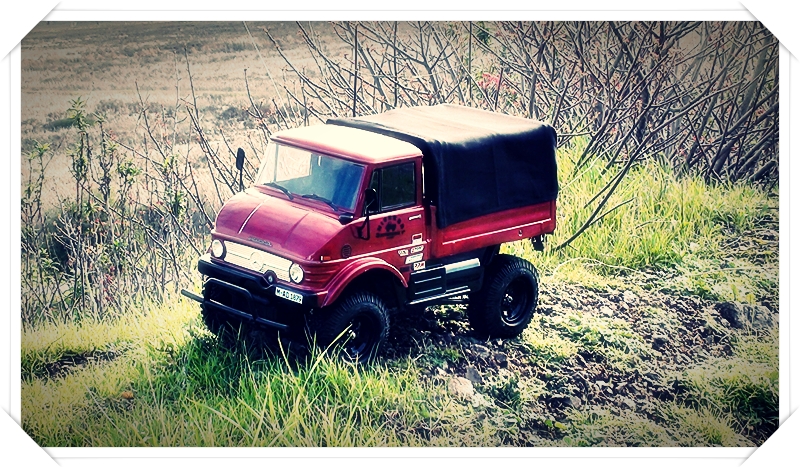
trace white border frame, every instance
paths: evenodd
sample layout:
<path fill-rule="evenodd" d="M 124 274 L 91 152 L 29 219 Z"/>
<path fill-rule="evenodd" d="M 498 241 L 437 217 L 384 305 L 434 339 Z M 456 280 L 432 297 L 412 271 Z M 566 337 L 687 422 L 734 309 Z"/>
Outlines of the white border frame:
<path fill-rule="evenodd" d="M 225 3 L 233 9 L 221 10 L 219 2 L 202 1 L 184 5 L 198 10 L 175 9 L 161 2 L 137 2 L 133 9 L 97 1 L 63 2 L 43 19 L 54 21 L 163 21 L 232 21 L 244 18 L 249 21 L 326 20 L 391 20 L 424 19 L 461 21 L 474 20 L 718 20 L 726 21 L 753 20 L 752 14 L 737 2 L 723 1 L 680 1 L 670 2 L 671 9 L 642 11 L 642 3 L 633 1 L 605 2 L 601 11 L 595 2 L 573 2 L 556 10 L 519 9 L 486 10 L 486 3 L 466 2 L 459 4 L 461 11 L 424 10 L 428 3 L 420 1 L 405 1 L 401 10 L 380 9 L 372 2 L 349 2 L 344 9 L 333 10 L 323 2 L 305 2 L 306 9 L 266 10 L 263 3 Z M 623 460 L 652 464 L 665 456 L 670 466 L 679 463 L 737 466 L 757 449 L 751 448 L 592 448 L 474 448 L 462 449 L 440 448 L 289 448 L 47 448 L 46 452 L 64 465 L 94 463 L 131 457 L 129 461 L 141 463 L 148 459 L 194 458 L 210 462 L 220 457 L 234 457 L 241 461 L 266 458 L 329 458 L 350 464 L 355 459 L 365 461 L 374 458 L 398 457 L 406 463 L 418 459 L 459 458 L 459 464 L 478 462 L 485 464 L 487 458 L 518 459 L 564 457 L 576 460 L 588 457 L 600 457 L 594 463 L 619 465 Z M 21 106 L 20 49 L 18 45 L 3 61 L 0 67 L 2 96 L 0 107 L 9 106 L 10 114 L 3 112 L 0 128 L 1 141 L 8 141 L 8 157 L 12 169 L 0 181 L 10 186 L 9 225 L 9 244 L 19 246 L 20 220 L 18 216 L 20 177 L 20 118 Z M 779 251 L 781 268 L 780 285 L 781 332 L 780 337 L 780 394 L 779 417 L 783 423 L 800 400 L 799 373 L 790 371 L 798 363 L 797 350 L 790 349 L 790 336 L 798 336 L 798 326 L 790 321 L 789 313 L 797 302 L 789 285 L 792 279 L 789 267 L 797 257 L 790 243 L 784 242 Z M 20 256 L 13 250 L 6 263 L 10 269 L 9 281 L 2 282 L 1 294 L 7 286 L 10 305 L 9 353 L 3 350 L 1 357 L 3 368 L 9 362 L 8 373 L 0 372 L 0 401 L 17 422 L 20 416 L 20 335 L 20 318 L 14 312 L 20 310 Z M 800 84 L 800 73 L 790 74 L 800 63 L 782 46 L 780 53 L 781 113 L 781 175 L 796 175 L 796 165 L 789 156 L 791 148 L 788 129 L 796 129 L 790 114 L 800 109 L 797 94 L 789 92 Z M 780 204 L 784 214 L 781 224 L 781 235 L 793 238 L 796 232 L 789 216 L 792 204 L 798 198 L 789 184 L 783 184 Z M 4 93 L 6 81 L 11 93 Z"/>

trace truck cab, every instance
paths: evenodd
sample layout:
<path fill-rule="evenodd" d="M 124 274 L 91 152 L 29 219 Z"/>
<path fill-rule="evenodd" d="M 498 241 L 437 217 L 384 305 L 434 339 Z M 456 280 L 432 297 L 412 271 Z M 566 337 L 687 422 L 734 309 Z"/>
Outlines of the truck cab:
<path fill-rule="evenodd" d="M 353 119 L 283 131 L 273 136 L 260 162 L 260 168 L 252 185 L 226 202 L 217 216 L 208 253 L 199 259 L 198 268 L 204 278 L 202 294 L 184 291 L 185 295 L 200 302 L 206 324 L 216 334 L 241 323 L 292 332 L 309 329 L 321 346 L 334 345 L 344 357 L 362 363 L 375 355 L 388 335 L 391 311 L 402 313 L 410 307 L 461 301 L 467 302 L 470 321 L 479 333 L 491 336 L 517 336 L 528 324 L 538 301 L 538 278 L 535 268 L 525 260 L 498 254 L 501 242 L 529 238 L 539 247 L 544 236 L 555 229 L 555 197 L 549 194 L 542 200 L 526 197 L 521 203 L 485 207 L 476 193 L 477 208 L 465 201 L 461 185 L 447 193 L 447 183 L 470 170 L 437 159 L 415 131 L 398 134 L 390 124 Z M 500 115 L 457 106 L 439 106 L 415 109 L 439 124 L 442 110 L 460 125 L 470 118 Z M 504 163 L 492 160 L 492 152 L 481 151 L 493 167 Z M 495 182 L 474 182 L 476 190 L 487 184 L 497 187 Z M 554 168 L 555 133 L 546 147 L 552 147 Z M 414 115 L 399 115 L 418 122 Z M 487 142 L 477 139 L 478 149 Z"/>

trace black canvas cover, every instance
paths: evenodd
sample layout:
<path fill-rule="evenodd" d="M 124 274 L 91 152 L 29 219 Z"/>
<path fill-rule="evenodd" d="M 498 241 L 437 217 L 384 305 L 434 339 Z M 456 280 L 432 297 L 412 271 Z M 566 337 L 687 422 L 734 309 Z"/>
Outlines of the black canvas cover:
<path fill-rule="evenodd" d="M 428 197 L 437 207 L 437 226 L 441 228 L 484 215 L 556 199 L 558 188 L 556 166 L 556 133 L 550 125 L 537 121 L 456 105 L 443 105 L 402 108 L 375 115 L 330 120 L 326 123 L 358 128 L 400 139 L 419 147 L 424 157 L 425 189 Z"/>

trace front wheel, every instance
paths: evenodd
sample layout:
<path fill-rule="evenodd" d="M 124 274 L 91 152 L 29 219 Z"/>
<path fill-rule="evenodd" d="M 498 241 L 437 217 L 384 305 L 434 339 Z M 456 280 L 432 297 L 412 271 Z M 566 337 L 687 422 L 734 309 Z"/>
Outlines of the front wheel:
<path fill-rule="evenodd" d="M 530 323 L 538 302 L 538 274 L 534 266 L 525 259 L 509 255 L 497 255 L 487 269 L 483 288 L 471 297 L 467 312 L 470 323 L 474 330 L 483 335 L 494 337 L 508 338 L 518 336 Z"/>
<path fill-rule="evenodd" d="M 389 321 L 387 309 L 383 301 L 376 295 L 366 292 L 358 292 L 347 297 L 329 310 L 320 310 L 319 317 L 312 321 L 312 332 L 315 332 L 319 345 L 338 351 L 343 358 L 352 362 L 365 363 L 376 356 L 381 346 L 386 340 L 389 330 Z"/>

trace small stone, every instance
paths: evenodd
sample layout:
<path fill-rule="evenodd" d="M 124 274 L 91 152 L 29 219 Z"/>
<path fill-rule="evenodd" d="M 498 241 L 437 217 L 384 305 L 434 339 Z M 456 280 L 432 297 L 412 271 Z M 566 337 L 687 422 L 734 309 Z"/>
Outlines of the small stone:
<path fill-rule="evenodd" d="M 508 359 L 507 355 L 503 353 L 498 352 L 493 355 L 495 361 L 497 365 L 504 368 L 508 366 Z"/>
<path fill-rule="evenodd" d="M 580 398 L 576 396 L 572 395 L 565 399 L 564 403 L 568 406 L 574 408 L 580 408 L 582 404 L 582 402 Z"/>
<path fill-rule="evenodd" d="M 756 329 L 771 328 L 776 325 L 776 320 L 774 315 L 765 307 L 761 305 L 754 305 L 730 302 L 723 302 L 715 305 L 715 309 L 719 312 L 721 317 L 728 321 L 732 327 L 739 329 L 749 327 Z"/>
<path fill-rule="evenodd" d="M 639 302 L 639 298 L 632 292 L 628 290 L 627 290 L 623 292 L 622 298 L 624 302 L 630 305 L 634 305 L 638 303 Z"/>
<path fill-rule="evenodd" d="M 476 384 L 482 384 L 483 380 L 481 375 L 476 368 L 472 366 L 468 366 L 466 369 L 466 378 L 470 381 Z"/>
<path fill-rule="evenodd" d="M 627 397 L 623 397 L 621 400 L 623 406 L 630 410 L 635 410 L 637 406 L 635 402 L 631 399 Z"/>
<path fill-rule="evenodd" d="M 121 393 L 121 398 L 128 400 L 130 400 L 134 399 L 134 395 L 133 392 L 129 391 L 125 391 Z"/>
<path fill-rule="evenodd" d="M 652 372 L 648 372 L 644 374 L 645 378 L 654 382 L 660 381 L 660 375 L 656 373 Z"/>
<path fill-rule="evenodd" d="M 599 310 L 600 314 L 607 317 L 613 316 L 613 312 L 611 308 L 607 306 L 601 306 Z"/>
<path fill-rule="evenodd" d="M 487 407 L 494 406 L 493 402 L 485 397 L 485 396 L 477 392 L 473 394 L 471 399 L 471 403 L 473 407 Z"/>
<path fill-rule="evenodd" d="M 487 358 L 489 356 L 490 352 L 489 348 L 483 345 L 477 344 L 473 344 L 472 347 L 473 352 L 479 357 L 483 358 Z"/>
<path fill-rule="evenodd" d="M 452 377 L 448 382 L 448 392 L 455 397 L 470 401 L 475 393 L 473 383 L 465 378 L 461 377 Z"/>
<path fill-rule="evenodd" d="M 653 337 L 653 346 L 656 350 L 661 348 L 667 343 L 668 339 L 666 336 L 662 335 L 657 335 Z"/>

